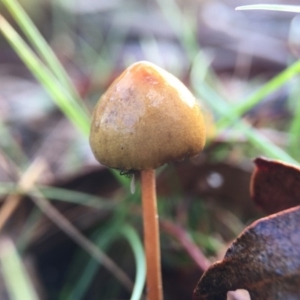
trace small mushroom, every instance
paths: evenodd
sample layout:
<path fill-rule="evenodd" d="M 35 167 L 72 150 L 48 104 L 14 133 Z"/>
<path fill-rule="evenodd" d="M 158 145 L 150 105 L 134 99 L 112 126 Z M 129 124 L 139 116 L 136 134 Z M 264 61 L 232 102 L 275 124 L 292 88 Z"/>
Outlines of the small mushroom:
<path fill-rule="evenodd" d="M 90 137 L 90 144 L 95 157 L 101 164 L 124 171 L 141 171 L 142 198 L 143 206 L 144 235 L 147 269 L 147 288 L 149 300 L 162 300 L 162 286 L 160 266 L 160 254 L 158 220 L 155 186 L 155 173 L 154 169 L 166 163 L 182 160 L 188 157 L 196 156 L 203 149 L 205 141 L 205 124 L 199 107 L 196 102 L 194 97 L 184 84 L 171 74 L 159 67 L 149 62 L 141 61 L 130 66 L 116 79 L 100 99 L 93 114 Z"/>
<path fill-rule="evenodd" d="M 205 128 L 202 116 L 194 97 L 181 81 L 163 69 L 148 62 L 139 62 L 132 65 L 121 74 L 112 84 L 100 99 L 94 111 L 91 130 L 90 141 L 92 149 L 97 160 L 106 166 L 123 170 L 139 170 L 154 169 L 166 163 L 197 155 L 203 149 L 205 138 Z"/>

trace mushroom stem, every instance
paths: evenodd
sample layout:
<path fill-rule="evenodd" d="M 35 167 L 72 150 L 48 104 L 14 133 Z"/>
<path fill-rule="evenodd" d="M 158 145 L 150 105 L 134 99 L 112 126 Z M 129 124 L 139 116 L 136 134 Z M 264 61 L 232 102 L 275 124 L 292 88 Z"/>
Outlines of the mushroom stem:
<path fill-rule="evenodd" d="M 162 285 L 161 271 L 160 250 L 160 245 L 159 230 L 158 217 L 156 195 L 155 170 L 142 170 L 141 173 L 142 199 L 143 212 L 144 232 L 144 240 L 146 256 L 147 274 L 147 300 L 163 300 Z"/>

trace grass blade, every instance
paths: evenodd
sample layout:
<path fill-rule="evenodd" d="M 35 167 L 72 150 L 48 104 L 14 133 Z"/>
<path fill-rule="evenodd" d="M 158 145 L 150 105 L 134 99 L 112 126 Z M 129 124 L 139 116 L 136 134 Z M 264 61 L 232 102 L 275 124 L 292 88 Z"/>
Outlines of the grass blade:
<path fill-rule="evenodd" d="M 29 245 L 30 247 L 30 242 L 32 242 L 32 240 L 36 231 L 35 230 L 40 224 L 40 220 L 43 216 L 41 211 L 37 208 L 35 207 L 30 213 L 24 224 L 16 242 L 16 245 L 18 250 L 20 254 L 23 254 L 26 250 Z"/>
<path fill-rule="evenodd" d="M 245 122 L 240 120 L 240 117 L 236 115 L 233 111 L 232 107 L 205 82 L 198 83 L 197 67 L 195 67 L 191 74 L 191 82 L 194 89 L 197 94 L 216 112 L 226 117 L 234 126 L 239 128 L 239 131 L 246 135 L 250 143 L 258 149 L 259 149 L 266 155 L 276 159 L 280 159 L 289 163 L 298 165 L 299 163 L 285 151 L 273 143 L 265 137 L 257 130 L 249 125 Z"/>
<path fill-rule="evenodd" d="M 93 257 L 87 255 L 81 251 L 76 254 L 72 264 L 72 266 L 68 272 L 68 277 L 64 287 L 60 295 L 59 299 L 62 300 L 66 299 L 79 300 L 84 298 L 86 293 L 88 289 L 92 283 L 95 276 L 99 270 L 101 266 Z M 118 219 L 115 214 L 114 218 L 106 224 L 102 226 L 94 232 L 90 238 L 93 242 L 97 246 L 104 251 L 107 252 L 109 248 L 116 238 L 119 232 L 119 228 L 123 226 L 124 219 Z M 73 274 L 78 274 L 77 276 Z"/>
<path fill-rule="evenodd" d="M 57 105 L 62 111 L 71 121 L 84 135 L 88 135 L 89 131 L 90 124 L 89 118 L 84 114 L 79 106 L 74 100 L 70 94 L 65 90 L 59 82 L 39 59 L 20 36 L 2 16 L 0 16 L 0 30 L 16 52 L 39 82 L 41 83 L 53 99 Z"/>
<path fill-rule="evenodd" d="M 34 48 L 43 60 L 49 69 L 58 80 L 61 84 L 71 95 L 73 100 L 81 107 L 82 113 L 86 113 L 88 116 L 88 113 L 81 100 L 76 90 L 71 82 L 69 77 L 65 70 L 60 63 L 57 58 L 48 44 L 24 10 L 18 2 L 14 0 L 2 0 L 2 4 L 3 3 L 14 18 L 14 19 L 22 30 Z"/>
<path fill-rule="evenodd" d="M 180 8 L 176 1 L 162 0 L 156 0 L 156 1 L 160 8 L 164 16 L 172 28 L 174 32 L 178 38 L 186 53 L 191 62 L 199 51 L 199 45 L 197 40 L 196 29 L 196 25 L 192 21 L 191 15 L 185 15 Z"/>
<path fill-rule="evenodd" d="M 266 83 L 249 97 L 242 101 L 237 105 L 231 109 L 232 114 L 239 118 L 250 109 L 254 107 L 257 104 L 264 98 L 277 90 L 285 84 L 291 79 L 299 74 L 300 74 L 300 60 L 299 60 L 286 69 Z M 223 129 L 230 125 L 231 121 L 226 115 L 222 115 L 224 116 L 218 121 L 216 125 L 219 129 Z"/>
<path fill-rule="evenodd" d="M 4 18 L 0 14 L 0 30 L 16 52 L 39 82 L 44 86 L 57 105 L 70 121 L 86 136 L 89 134 L 90 128 L 90 120 L 88 116 L 83 113 L 77 102 L 74 101 L 72 97 L 61 85 L 48 69 L 28 46 L 20 36 Z M 129 189 L 129 182 L 124 177 L 118 175 L 116 171 L 112 171 L 121 184 Z"/>
<path fill-rule="evenodd" d="M 0 259 L 2 272 L 7 289 L 11 300 L 37 300 L 38 298 L 36 293 L 22 264 L 22 262 L 13 243 L 7 238 L 3 238 L 0 243 Z"/>
<path fill-rule="evenodd" d="M 41 195 L 37 197 L 30 192 L 31 199 L 42 212 L 55 224 L 89 254 L 100 263 L 105 266 L 107 270 L 111 272 L 124 286 L 126 288 L 131 292 L 133 285 L 130 279 L 124 271 L 99 248 L 83 235 L 81 233 L 69 220 L 64 217 L 62 213 L 57 210 L 48 200 Z"/>
<path fill-rule="evenodd" d="M 118 203 L 110 199 L 109 201 L 100 197 L 81 192 L 69 190 L 68 189 L 53 187 L 37 186 L 38 190 L 47 198 L 54 200 L 62 201 L 80 205 L 92 207 L 98 209 L 111 209 L 115 207 Z"/>
<path fill-rule="evenodd" d="M 284 5 L 266 4 L 257 4 L 253 5 L 248 5 L 236 7 L 236 10 L 267 10 L 274 11 L 291 12 L 300 13 L 300 6 L 292 5 Z"/>
<path fill-rule="evenodd" d="M 122 233 L 129 243 L 132 249 L 134 255 L 136 267 L 136 273 L 134 286 L 132 294 L 130 300 L 137 300 L 141 299 L 145 283 L 146 277 L 146 267 L 144 251 L 143 246 L 138 235 L 134 229 L 131 226 L 127 225 L 121 229 L 121 233 Z"/>
<path fill-rule="evenodd" d="M 289 147 L 290 151 L 294 156 L 298 158 L 300 157 L 299 148 L 299 142 L 300 122 L 300 109 L 299 96 L 300 92 L 299 81 L 298 79 L 295 86 L 290 89 L 290 99 L 291 103 L 294 103 L 294 106 L 291 108 L 294 116 L 292 120 L 288 129 L 289 135 Z"/>
<path fill-rule="evenodd" d="M 34 189 L 31 192 L 37 197 L 40 192 L 47 198 L 60 201 L 67 202 L 80 205 L 92 207 L 98 209 L 110 209 L 114 208 L 118 203 L 111 200 L 109 201 L 100 197 L 81 192 L 60 188 L 48 186 L 36 185 Z M 9 182 L 3 182 L 0 186 L 0 196 L 6 195 L 12 193 L 18 193 L 17 186 L 15 183 Z"/>

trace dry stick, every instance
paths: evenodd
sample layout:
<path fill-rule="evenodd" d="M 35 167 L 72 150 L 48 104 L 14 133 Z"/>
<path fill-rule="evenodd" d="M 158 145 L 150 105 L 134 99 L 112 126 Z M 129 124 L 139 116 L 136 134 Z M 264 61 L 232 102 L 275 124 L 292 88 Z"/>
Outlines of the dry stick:
<path fill-rule="evenodd" d="M 18 190 L 23 194 L 30 194 L 32 199 L 35 203 L 52 221 L 75 241 L 80 246 L 88 253 L 100 263 L 102 263 L 109 271 L 113 273 L 118 280 L 130 291 L 133 289 L 133 284 L 131 280 L 124 271 L 117 266 L 115 262 L 108 257 L 102 250 L 93 244 L 90 240 L 80 233 L 80 231 L 56 209 L 34 186 L 36 180 L 45 168 L 45 163 L 42 159 L 38 158 L 34 160 L 34 161 L 22 176 L 18 184 Z M 7 220 L 18 206 L 22 198 L 21 193 L 7 198 L 0 211 L 0 230 Z"/>
<path fill-rule="evenodd" d="M 146 256 L 147 274 L 147 300 L 163 300 L 162 286 L 161 269 L 160 248 L 159 229 L 157 207 L 156 193 L 155 182 L 155 170 L 141 170 L 142 201 L 143 211 L 144 233 L 144 240 Z"/>
<path fill-rule="evenodd" d="M 38 157 L 29 167 L 23 174 L 20 179 L 17 186 L 18 190 L 23 194 L 10 194 L 5 200 L 1 208 L 0 213 L 0 232 L 7 221 L 11 216 L 20 204 L 24 194 L 25 194 L 34 186 L 35 182 L 43 171 L 45 167 L 45 163 Z"/>
<path fill-rule="evenodd" d="M 64 232 L 70 237 L 80 246 L 95 259 L 100 263 L 102 263 L 110 272 L 114 274 L 117 279 L 130 291 L 131 291 L 133 287 L 133 283 L 124 271 L 111 259 L 107 255 L 80 232 L 77 228 L 73 226 L 71 222 L 67 219 L 37 190 L 33 190 L 30 194 L 33 201 L 40 210 L 50 219 Z"/>
<path fill-rule="evenodd" d="M 17 194 L 10 194 L 4 201 L 3 205 L 1 206 L 0 215 L 0 231 L 1 231 L 8 220 L 17 208 L 21 202 L 23 195 Z"/>
<path fill-rule="evenodd" d="M 160 223 L 162 227 L 162 229 L 172 236 L 177 239 L 185 250 L 199 267 L 202 271 L 206 271 L 211 264 L 209 260 L 207 259 L 199 248 L 189 235 L 188 232 L 179 226 L 175 224 L 170 221 L 165 220 L 161 220 Z"/>

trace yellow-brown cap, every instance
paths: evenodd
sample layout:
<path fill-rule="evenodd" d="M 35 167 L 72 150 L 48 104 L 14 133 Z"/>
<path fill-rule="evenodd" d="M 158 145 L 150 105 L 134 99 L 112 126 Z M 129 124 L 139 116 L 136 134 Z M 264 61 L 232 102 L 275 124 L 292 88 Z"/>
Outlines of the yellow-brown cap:
<path fill-rule="evenodd" d="M 199 107 L 190 91 L 177 78 L 161 68 L 149 62 L 141 61 L 130 66 L 116 79 L 100 99 L 94 110 L 93 114 L 90 137 L 90 145 L 97 160 L 103 165 L 122 170 L 137 170 L 154 169 L 166 163 L 183 159 L 187 157 L 195 156 L 203 149 L 205 141 L 205 124 Z"/>

